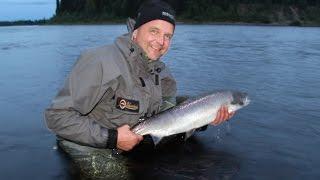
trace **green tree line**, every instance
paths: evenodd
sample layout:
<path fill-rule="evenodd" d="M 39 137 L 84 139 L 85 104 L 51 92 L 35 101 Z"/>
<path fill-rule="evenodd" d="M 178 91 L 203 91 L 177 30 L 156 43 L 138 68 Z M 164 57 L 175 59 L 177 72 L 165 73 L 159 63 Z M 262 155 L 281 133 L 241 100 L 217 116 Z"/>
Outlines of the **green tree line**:
<path fill-rule="evenodd" d="M 230 22 L 259 23 L 267 23 L 300 25 L 309 24 L 320 25 L 320 0 L 163 0 L 170 4 L 176 11 L 178 21 L 189 22 Z M 72 22 L 112 22 L 129 17 L 135 17 L 135 13 L 139 7 L 145 0 L 56 0 L 56 14 L 52 19 L 53 22 Z"/>

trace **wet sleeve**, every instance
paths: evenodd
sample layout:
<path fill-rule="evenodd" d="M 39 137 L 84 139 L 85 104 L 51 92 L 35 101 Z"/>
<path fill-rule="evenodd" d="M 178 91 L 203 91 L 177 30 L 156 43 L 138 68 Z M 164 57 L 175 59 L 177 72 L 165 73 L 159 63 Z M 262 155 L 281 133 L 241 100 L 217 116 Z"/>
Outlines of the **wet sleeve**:
<path fill-rule="evenodd" d="M 47 127 L 58 135 L 64 138 L 77 143 L 90 146 L 102 148 L 111 148 L 111 149 L 116 147 L 117 139 L 117 134 L 116 130 L 108 129 L 101 126 L 94 121 L 94 120 L 87 116 L 83 116 L 79 113 L 75 111 L 71 110 L 67 110 L 47 109 L 45 112 L 45 116 L 47 124 Z"/>
<path fill-rule="evenodd" d="M 162 104 L 160 108 L 160 111 L 164 111 L 173 107 L 176 105 L 176 95 L 177 91 L 176 82 L 169 69 L 167 68 L 169 67 L 165 67 L 165 68 L 161 73 L 161 80 L 162 96 Z"/>

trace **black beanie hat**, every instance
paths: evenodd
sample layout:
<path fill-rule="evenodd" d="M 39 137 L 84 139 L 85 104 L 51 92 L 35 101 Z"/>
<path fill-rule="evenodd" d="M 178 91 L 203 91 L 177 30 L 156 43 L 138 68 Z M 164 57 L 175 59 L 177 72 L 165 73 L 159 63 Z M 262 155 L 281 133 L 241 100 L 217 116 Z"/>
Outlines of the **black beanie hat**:
<path fill-rule="evenodd" d="M 174 25 L 175 27 L 175 12 L 169 4 L 160 0 L 150 0 L 152 1 L 148 1 L 142 4 L 138 11 L 138 13 L 136 19 L 136 23 L 134 27 L 134 30 L 138 28 L 142 25 L 153 20 L 157 20 L 157 19 L 166 21 Z"/>

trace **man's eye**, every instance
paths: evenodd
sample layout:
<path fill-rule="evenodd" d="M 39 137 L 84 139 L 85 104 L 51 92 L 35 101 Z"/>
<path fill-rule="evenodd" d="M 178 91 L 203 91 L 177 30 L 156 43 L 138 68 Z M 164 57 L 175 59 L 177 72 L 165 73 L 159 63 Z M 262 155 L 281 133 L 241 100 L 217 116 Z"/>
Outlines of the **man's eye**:
<path fill-rule="evenodd" d="M 166 36 L 165 34 L 165 39 L 167 40 L 171 40 L 172 36 L 172 35 L 167 34 Z"/>
<path fill-rule="evenodd" d="M 150 32 L 152 35 L 156 35 L 157 33 L 157 31 L 155 30 L 150 30 Z"/>

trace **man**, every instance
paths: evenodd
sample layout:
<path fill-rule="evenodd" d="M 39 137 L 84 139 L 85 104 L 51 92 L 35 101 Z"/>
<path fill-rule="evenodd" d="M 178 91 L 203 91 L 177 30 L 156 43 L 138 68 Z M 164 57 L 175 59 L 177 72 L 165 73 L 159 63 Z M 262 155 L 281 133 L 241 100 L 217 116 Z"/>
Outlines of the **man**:
<path fill-rule="evenodd" d="M 166 66 L 158 59 L 168 51 L 175 28 L 175 23 L 174 12 L 168 4 L 160 1 L 151 1 L 142 5 L 140 9 L 134 26 L 128 26 L 133 28 L 129 33 L 117 38 L 114 44 L 90 50 L 82 53 L 66 81 L 64 86 L 53 101 L 51 107 L 46 110 L 45 115 L 48 128 L 64 139 L 81 144 L 101 148 L 118 149 L 126 151 L 130 150 L 141 141 L 143 137 L 132 132 L 129 128 L 138 123 L 143 117 L 149 117 L 175 104 L 176 88 L 176 83 Z M 232 114 L 227 113 L 227 109 L 223 107 L 219 110 L 218 117 L 212 122 L 215 126 L 230 118 Z"/>

